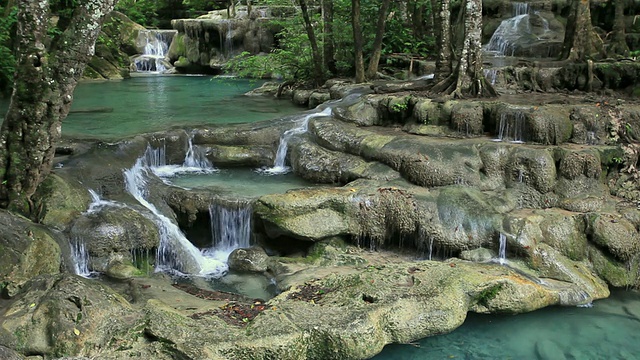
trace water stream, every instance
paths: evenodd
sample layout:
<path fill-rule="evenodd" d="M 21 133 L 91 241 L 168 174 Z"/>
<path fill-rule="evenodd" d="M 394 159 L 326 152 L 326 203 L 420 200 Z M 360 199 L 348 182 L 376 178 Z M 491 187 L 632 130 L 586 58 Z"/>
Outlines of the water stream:
<path fill-rule="evenodd" d="M 585 308 L 573 307 L 552 307 L 521 315 L 482 315 L 469 313 L 464 324 L 449 334 L 426 338 L 416 342 L 417 346 L 405 345 L 388 345 L 379 355 L 374 357 L 375 360 L 421 360 L 444 359 L 524 359 L 554 360 L 613 359 L 627 360 L 639 358 L 640 350 L 640 292 L 614 290 L 610 298 L 594 302 L 593 306 Z"/>
<path fill-rule="evenodd" d="M 141 30 L 138 34 L 137 43 L 144 43 L 143 54 L 133 59 L 134 64 L 137 72 L 152 73 L 161 73 L 167 70 L 168 63 L 165 63 L 165 58 L 168 52 L 169 47 L 174 37 L 177 32 L 174 30 Z"/>

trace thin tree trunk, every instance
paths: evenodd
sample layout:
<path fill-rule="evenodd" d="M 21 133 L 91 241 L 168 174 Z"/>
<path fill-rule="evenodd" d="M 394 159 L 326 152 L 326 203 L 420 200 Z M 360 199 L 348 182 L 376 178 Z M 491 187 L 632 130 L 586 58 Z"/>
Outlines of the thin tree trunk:
<path fill-rule="evenodd" d="M 452 72 L 451 30 L 450 15 L 450 0 L 431 0 L 434 16 L 434 32 L 436 40 L 436 45 L 438 53 L 436 60 L 436 68 L 434 76 L 434 80 L 436 83 L 448 77 Z"/>
<path fill-rule="evenodd" d="M 625 57 L 629 56 L 629 50 L 628 46 L 626 42 L 625 29 L 624 14 L 625 0 L 615 0 L 615 15 L 614 19 L 612 39 L 609 46 L 607 50 L 607 54 L 609 57 L 620 56 Z"/>
<path fill-rule="evenodd" d="M 303 18 L 305 25 L 305 29 L 307 33 L 312 51 L 312 59 L 314 70 L 314 79 L 317 83 L 321 83 L 323 79 L 322 59 L 317 42 L 314 29 L 311 23 L 306 2 L 306 0 L 298 0 L 301 10 Z"/>
<path fill-rule="evenodd" d="M 484 76 L 482 62 L 481 32 L 482 26 L 482 0 L 466 0 L 464 4 L 464 40 L 460 56 L 456 70 L 450 76 L 436 84 L 431 90 L 435 92 L 442 92 L 446 94 L 451 94 L 457 98 L 483 96 L 497 96 L 496 91 L 486 79 Z"/>
<path fill-rule="evenodd" d="M 55 144 L 61 134 L 61 122 L 68 114 L 77 82 L 94 53 L 94 46 L 105 17 L 115 7 L 115 0 L 86 0 L 78 2 L 68 27 L 62 32 L 54 50 L 49 51 L 45 45 L 49 40 L 48 30 L 50 16 L 48 0 L 18 0 L 17 41 L 17 60 L 14 87 L 9 108 L 0 132 L 0 205 L 29 216 L 35 211 L 33 196 L 38 186 L 50 172 L 55 150 Z"/>
<path fill-rule="evenodd" d="M 390 5 L 391 0 L 383 0 L 380 8 L 378 14 L 376 33 L 373 45 L 373 52 L 371 56 L 366 74 L 366 78 L 373 79 L 377 77 L 378 66 L 381 55 L 382 48 L 388 9 Z"/>
<path fill-rule="evenodd" d="M 352 0 L 352 23 L 354 42 L 355 66 L 355 83 L 361 83 L 365 81 L 365 74 L 363 52 L 363 41 L 361 29 L 360 16 L 360 0 Z"/>
<path fill-rule="evenodd" d="M 334 17 L 333 12 L 333 0 L 323 0 L 322 4 L 323 16 L 323 30 L 324 34 L 323 51 L 323 56 L 325 67 L 332 75 L 337 75 L 337 69 L 335 59 L 334 37 L 333 32 L 333 21 Z"/>
<path fill-rule="evenodd" d="M 602 43 L 593 29 L 590 12 L 590 0 L 572 0 L 570 13 L 567 22 L 567 26 L 563 46 L 562 57 L 571 60 L 585 61 L 587 59 L 596 56 L 602 52 Z"/>

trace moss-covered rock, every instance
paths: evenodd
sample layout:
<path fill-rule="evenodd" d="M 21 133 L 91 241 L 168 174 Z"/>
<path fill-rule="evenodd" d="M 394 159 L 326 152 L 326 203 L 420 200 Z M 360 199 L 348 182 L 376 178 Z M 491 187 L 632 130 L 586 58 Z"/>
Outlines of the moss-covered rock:
<path fill-rule="evenodd" d="M 589 219 L 589 231 L 593 242 L 598 245 L 608 250 L 608 252 L 616 258 L 622 261 L 628 261 L 637 255 L 640 250 L 640 236 L 634 225 L 625 219 L 608 214 L 590 214 Z"/>
<path fill-rule="evenodd" d="M 215 166 L 224 167 L 259 167 L 273 164 L 274 152 L 272 146 L 264 145 L 257 145 L 253 146 L 247 145 L 236 146 L 214 145 L 207 145 L 207 157 Z"/>
<path fill-rule="evenodd" d="M 7 296 L 13 296 L 25 282 L 36 276 L 44 274 L 59 274 L 62 261 L 62 252 L 58 243 L 52 233 L 44 227 L 33 223 L 26 219 L 0 209 L 0 226 L 4 229 L 0 234 L 0 280 L 0 294 Z"/>
<path fill-rule="evenodd" d="M 75 180 L 66 180 L 54 174 L 50 174 L 40 186 L 38 190 L 38 196 L 39 200 L 42 205 L 40 214 L 38 215 L 42 224 L 61 230 L 67 228 L 73 221 L 77 217 L 86 210 L 90 200 L 90 196 L 86 188 Z"/>
<path fill-rule="evenodd" d="M 252 247 L 250 248 L 241 248 L 235 250 L 229 255 L 228 262 L 230 270 L 241 272 L 263 272 L 267 271 L 269 264 L 269 257 L 263 248 L 257 247 Z"/>

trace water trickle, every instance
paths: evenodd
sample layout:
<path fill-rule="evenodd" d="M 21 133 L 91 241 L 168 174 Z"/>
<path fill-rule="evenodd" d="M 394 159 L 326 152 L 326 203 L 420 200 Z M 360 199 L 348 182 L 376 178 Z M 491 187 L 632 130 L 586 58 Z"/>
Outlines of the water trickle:
<path fill-rule="evenodd" d="M 89 268 L 89 254 L 86 247 L 84 240 L 78 237 L 74 237 L 70 243 L 72 261 L 74 266 L 74 273 L 80 276 L 85 277 L 90 277 L 92 274 Z"/>
<path fill-rule="evenodd" d="M 211 222 L 212 246 L 205 250 L 205 254 L 221 260 L 225 262 L 230 253 L 237 248 L 245 248 L 251 246 L 251 224 L 252 208 L 250 202 L 242 201 L 237 201 L 224 204 L 212 204 L 209 209 Z"/>
<path fill-rule="evenodd" d="M 518 183 L 523 183 L 524 177 L 524 170 L 522 169 L 518 169 L 518 177 L 517 179 Z"/>
<path fill-rule="evenodd" d="M 512 112 L 501 112 L 500 119 L 497 130 L 498 136 L 494 141 L 510 141 L 514 143 L 524 143 L 524 132 L 526 116 L 522 111 L 516 111 Z"/>
<path fill-rule="evenodd" d="M 85 213 L 91 214 L 97 212 L 103 208 L 109 206 L 122 208 L 127 206 L 126 205 L 112 201 L 102 199 L 98 193 L 92 189 L 89 189 L 89 191 L 92 201 L 89 205 L 88 209 Z"/>
<path fill-rule="evenodd" d="M 493 85 L 495 85 L 497 80 L 497 76 L 498 72 L 497 69 L 485 69 L 483 70 L 485 78 Z"/>
<path fill-rule="evenodd" d="M 332 113 L 332 108 L 328 106 L 321 111 L 307 114 L 300 119 L 298 126 L 284 132 L 280 139 L 280 142 L 277 151 L 273 167 L 257 170 L 261 173 L 268 175 L 273 175 L 284 174 L 290 172 L 290 167 L 286 166 L 285 162 L 288 148 L 288 144 L 291 138 L 295 135 L 303 134 L 308 131 L 308 123 L 313 118 L 325 116 L 330 116 Z"/>
<path fill-rule="evenodd" d="M 501 233 L 500 232 L 499 239 L 499 247 L 498 262 L 503 265 L 507 262 L 506 257 L 506 253 L 507 239 L 505 234 Z"/>
<path fill-rule="evenodd" d="M 134 59 L 134 63 L 138 72 L 159 73 L 166 71 L 165 58 L 172 40 L 176 33 L 176 30 L 141 30 L 138 34 L 138 43 L 144 43 L 143 54 Z"/>
<path fill-rule="evenodd" d="M 166 161 L 166 145 L 163 144 L 163 147 L 155 149 L 148 146 L 144 156 L 149 167 L 155 174 L 163 179 L 183 174 L 206 174 L 218 171 L 208 159 L 204 151 L 193 144 L 193 134 L 188 141 L 188 148 L 182 165 L 168 165 Z"/>
<path fill-rule="evenodd" d="M 160 236 L 160 243 L 157 250 L 156 259 L 156 270 L 175 270 L 185 273 L 205 275 L 220 277 L 227 272 L 228 266 L 222 261 L 204 256 L 184 235 L 177 225 L 173 223 L 170 219 L 159 211 L 152 203 L 147 200 L 147 180 L 151 169 L 147 159 L 159 160 L 157 151 L 148 147 L 144 155 L 138 159 L 133 167 L 124 171 L 126 189 L 136 200 L 153 214 L 153 219 L 157 224 Z"/>

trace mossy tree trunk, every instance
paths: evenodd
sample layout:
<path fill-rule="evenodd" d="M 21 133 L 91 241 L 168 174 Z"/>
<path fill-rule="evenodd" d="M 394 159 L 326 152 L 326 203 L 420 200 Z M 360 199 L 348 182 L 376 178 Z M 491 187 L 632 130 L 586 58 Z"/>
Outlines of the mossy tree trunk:
<path fill-rule="evenodd" d="M 378 66 L 381 55 L 386 22 L 390 5 L 391 0 L 383 0 L 380 6 L 378 14 L 375 37 L 373 45 L 373 52 L 370 58 L 368 68 L 365 76 L 369 79 L 373 79 L 377 77 Z"/>
<path fill-rule="evenodd" d="M 562 58 L 572 60 L 581 61 L 585 61 L 599 55 L 602 51 L 602 42 L 594 30 L 591 22 L 590 5 L 590 0 L 572 0 L 563 45 Z"/>
<path fill-rule="evenodd" d="M 464 40 L 456 69 L 447 77 L 437 83 L 432 89 L 433 92 L 438 93 L 451 94 L 454 98 L 475 97 L 490 97 L 497 96 L 496 91 L 486 79 L 484 75 L 482 63 L 481 31 L 482 19 L 482 0 L 466 0 L 464 4 Z"/>
<path fill-rule="evenodd" d="M 625 57 L 629 56 L 629 50 L 628 46 L 626 42 L 625 27 L 624 16 L 625 0 L 615 0 L 614 7 L 615 5 L 615 11 L 614 22 L 612 32 L 612 38 L 609 46 L 607 50 L 607 56 L 611 57 L 620 56 Z"/>
<path fill-rule="evenodd" d="M 69 21 L 58 21 L 58 26 L 64 23 L 64 28 L 57 28 L 53 39 L 49 38 L 50 28 L 50 4 L 48 0 L 18 0 L 17 38 L 17 57 L 13 91 L 9 108 L 0 132 L 0 206 L 31 216 L 35 211 L 33 196 L 38 186 L 50 172 L 54 155 L 56 141 L 60 138 L 62 122 L 69 112 L 75 87 L 94 51 L 94 46 L 106 15 L 113 10 L 116 0 L 78 0 Z"/>
<path fill-rule="evenodd" d="M 431 0 L 434 22 L 434 32 L 438 54 L 436 60 L 436 67 L 434 77 L 434 81 L 438 82 L 450 76 L 452 72 L 451 29 L 450 16 L 451 18 L 450 7 L 450 0 Z"/>
<path fill-rule="evenodd" d="M 333 30 L 334 12 L 334 7 L 333 0 L 322 0 L 323 30 L 324 39 L 323 44 L 323 56 L 325 68 L 333 75 L 337 75 L 337 70 L 335 58 L 335 51 Z"/>
<path fill-rule="evenodd" d="M 365 80 L 365 73 L 363 51 L 363 39 L 361 27 L 360 15 L 360 11 L 361 7 L 360 0 L 352 0 L 352 24 L 354 43 L 355 67 L 355 83 L 363 83 Z"/>
<path fill-rule="evenodd" d="M 298 0 L 302 14 L 305 25 L 305 29 L 309 40 L 312 51 L 312 58 L 314 73 L 314 81 L 318 84 L 322 82 L 324 77 L 323 72 L 323 63 L 321 55 L 319 49 L 313 26 L 311 22 L 307 7 L 306 0 Z"/>

